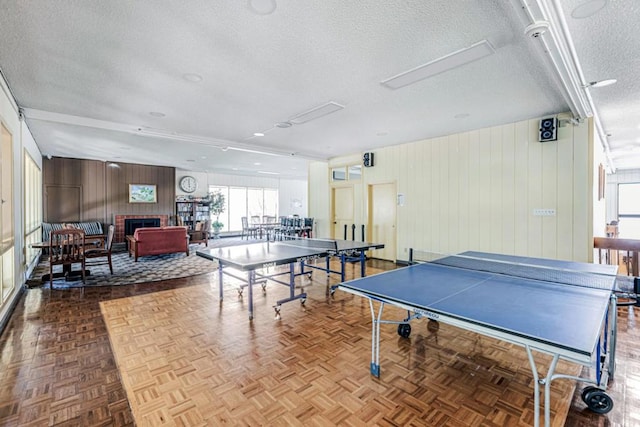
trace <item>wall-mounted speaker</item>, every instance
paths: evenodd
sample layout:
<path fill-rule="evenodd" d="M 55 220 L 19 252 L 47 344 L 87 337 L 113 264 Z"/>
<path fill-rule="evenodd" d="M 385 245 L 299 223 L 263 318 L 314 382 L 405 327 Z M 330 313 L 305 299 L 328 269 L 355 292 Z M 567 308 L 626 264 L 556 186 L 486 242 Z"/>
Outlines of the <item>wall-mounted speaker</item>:
<path fill-rule="evenodd" d="M 539 142 L 556 141 L 557 139 L 557 129 L 558 125 L 556 117 L 549 117 L 540 119 L 539 136 Z"/>
<path fill-rule="evenodd" d="M 374 165 L 374 153 L 372 152 L 365 152 L 363 156 L 363 163 L 364 167 L 373 167 Z"/>

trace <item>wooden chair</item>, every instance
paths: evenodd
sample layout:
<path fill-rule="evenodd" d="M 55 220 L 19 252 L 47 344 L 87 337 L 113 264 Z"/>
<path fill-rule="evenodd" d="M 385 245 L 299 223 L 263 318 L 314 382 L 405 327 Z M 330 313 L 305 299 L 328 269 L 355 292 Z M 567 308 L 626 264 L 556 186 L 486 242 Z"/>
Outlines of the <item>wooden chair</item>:
<path fill-rule="evenodd" d="M 211 220 L 209 219 L 196 224 L 196 230 L 189 230 L 189 243 L 204 243 L 207 247 L 210 236 Z"/>
<path fill-rule="evenodd" d="M 263 215 L 263 221 L 260 227 L 260 238 L 264 232 L 266 235 L 266 239 L 269 240 L 271 239 L 271 236 L 273 236 L 273 240 L 275 240 L 275 229 L 279 224 L 277 220 L 276 216 Z"/>
<path fill-rule="evenodd" d="M 250 235 L 251 236 L 253 237 L 257 237 L 258 227 L 252 225 L 252 226 L 249 225 L 247 217 L 243 217 L 241 218 L 242 224 L 242 233 L 241 238 L 242 240 L 246 234 L 247 238 L 248 239 Z"/>
<path fill-rule="evenodd" d="M 86 266 L 105 265 L 109 265 L 110 272 L 113 274 L 112 259 L 111 257 L 112 253 L 112 245 L 115 227 L 114 225 L 109 225 L 108 232 L 104 247 L 91 248 L 84 250 L 85 264 Z"/>
<path fill-rule="evenodd" d="M 62 265 L 64 274 L 67 275 L 71 272 L 73 264 L 81 264 L 81 275 L 83 283 L 86 283 L 85 270 L 85 260 L 84 253 L 85 235 L 84 230 L 69 228 L 58 230 L 51 231 L 49 242 L 49 272 L 50 288 L 53 289 L 53 267 L 56 265 Z"/>

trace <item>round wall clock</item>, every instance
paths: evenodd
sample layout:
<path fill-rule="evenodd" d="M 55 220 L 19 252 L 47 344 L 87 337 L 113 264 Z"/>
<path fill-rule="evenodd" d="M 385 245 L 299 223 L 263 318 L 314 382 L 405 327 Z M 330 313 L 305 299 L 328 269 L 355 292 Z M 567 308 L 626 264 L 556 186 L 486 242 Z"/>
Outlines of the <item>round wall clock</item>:
<path fill-rule="evenodd" d="M 193 193 L 197 188 L 197 182 L 195 178 L 191 176 L 184 176 L 180 179 L 179 183 L 179 186 L 182 191 L 189 193 Z"/>

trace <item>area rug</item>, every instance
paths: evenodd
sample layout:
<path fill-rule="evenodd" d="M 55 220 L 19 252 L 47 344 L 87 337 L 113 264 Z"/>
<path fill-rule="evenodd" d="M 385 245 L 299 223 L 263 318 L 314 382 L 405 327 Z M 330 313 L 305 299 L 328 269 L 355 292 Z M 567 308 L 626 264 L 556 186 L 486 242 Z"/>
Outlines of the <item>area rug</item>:
<path fill-rule="evenodd" d="M 84 284 L 81 279 L 75 280 L 68 280 L 60 279 L 54 280 L 54 288 L 64 288 L 102 286 L 116 286 L 150 282 L 187 277 L 213 272 L 217 267 L 217 263 L 196 255 L 197 249 L 207 249 L 203 244 L 190 244 L 190 254 L 180 253 L 141 257 L 135 263 L 133 257 L 129 257 L 124 244 L 114 244 L 112 255 L 113 275 L 110 274 L 108 265 L 91 266 L 86 268 L 90 271 Z M 49 281 L 43 282 L 42 277 L 49 274 L 49 265 L 45 255 L 25 284 L 29 287 L 48 285 Z M 208 244 L 209 248 L 221 247 L 255 243 L 260 243 L 260 240 L 247 240 L 231 237 L 232 238 L 211 239 Z M 57 265 L 53 272 L 60 272 L 62 267 Z"/>
<path fill-rule="evenodd" d="M 133 257 L 130 258 L 125 250 L 120 248 L 112 254 L 113 276 L 110 272 L 108 265 L 88 266 L 90 273 L 86 278 L 86 284 L 80 279 L 76 280 L 54 279 L 54 287 L 61 288 L 104 286 L 116 286 L 150 282 L 187 277 L 212 272 L 217 268 L 217 263 L 211 261 L 196 255 L 196 249 L 205 247 L 201 245 L 190 245 L 190 252 L 188 257 L 185 252 L 161 255 L 140 257 L 136 263 Z M 30 287 L 48 285 L 48 281 L 42 282 L 42 276 L 49 274 L 49 264 L 47 258 L 43 256 L 43 259 L 35 269 L 27 283 Z M 61 271 L 62 266 L 55 266 L 54 272 Z M 79 268 L 74 265 L 74 269 Z"/>

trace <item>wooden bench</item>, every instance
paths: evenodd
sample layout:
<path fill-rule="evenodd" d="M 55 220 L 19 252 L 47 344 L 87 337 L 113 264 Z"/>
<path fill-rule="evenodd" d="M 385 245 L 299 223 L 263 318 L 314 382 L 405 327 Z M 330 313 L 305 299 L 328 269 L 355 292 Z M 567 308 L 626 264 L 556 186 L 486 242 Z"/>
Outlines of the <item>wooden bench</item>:
<path fill-rule="evenodd" d="M 632 239 L 626 239 L 603 237 L 594 237 L 594 248 L 598 250 L 599 263 L 613 264 L 615 265 L 619 264 L 618 257 L 618 252 L 626 252 L 626 255 L 623 255 L 624 264 L 627 270 L 627 274 L 638 277 L 640 269 L 639 266 L 640 240 Z"/>

